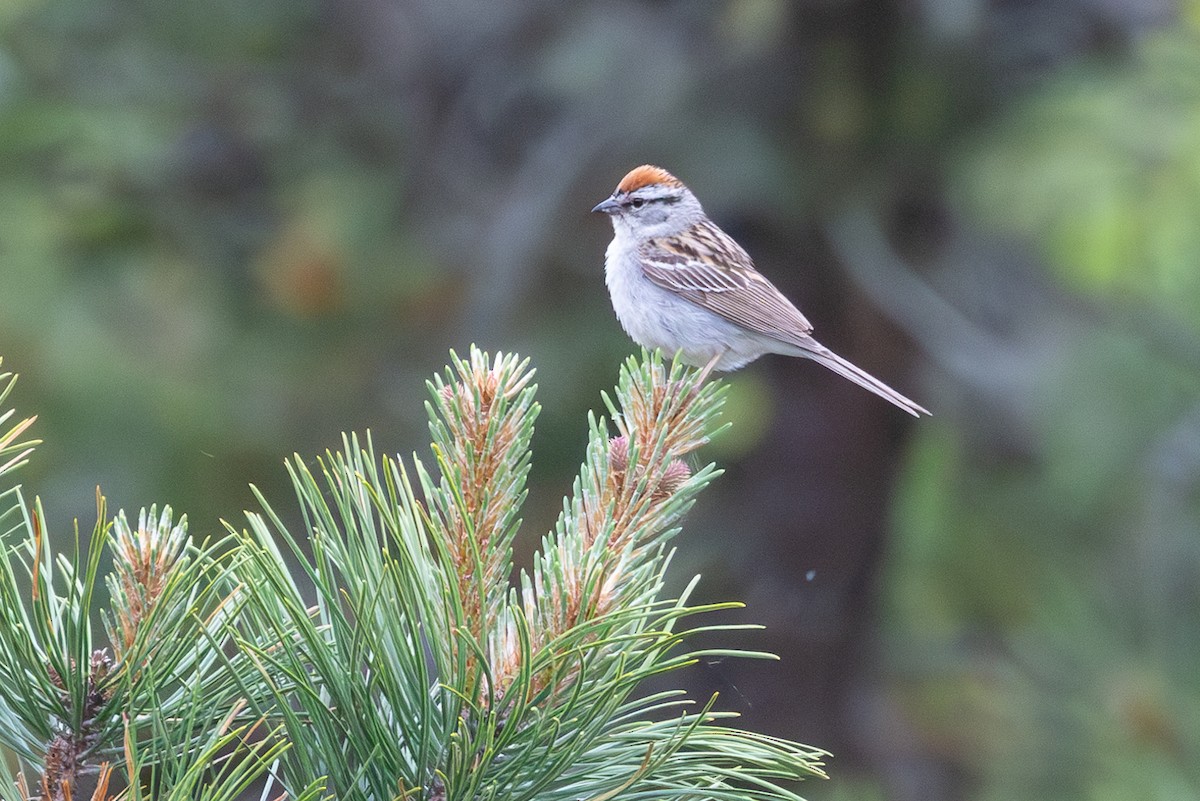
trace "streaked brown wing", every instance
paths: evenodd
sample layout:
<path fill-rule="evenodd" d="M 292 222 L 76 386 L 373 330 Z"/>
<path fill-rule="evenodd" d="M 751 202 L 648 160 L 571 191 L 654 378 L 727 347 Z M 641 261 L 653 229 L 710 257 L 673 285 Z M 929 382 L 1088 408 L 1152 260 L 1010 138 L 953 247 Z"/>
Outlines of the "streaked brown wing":
<path fill-rule="evenodd" d="M 649 240 L 641 246 L 640 253 L 644 274 L 654 283 L 747 329 L 784 341 L 798 343 L 812 331 L 812 326 L 793 304 L 753 267 L 750 257 L 736 242 L 710 221 L 702 221 L 678 236 Z M 732 264 L 734 269 L 715 269 L 714 264 Z"/>

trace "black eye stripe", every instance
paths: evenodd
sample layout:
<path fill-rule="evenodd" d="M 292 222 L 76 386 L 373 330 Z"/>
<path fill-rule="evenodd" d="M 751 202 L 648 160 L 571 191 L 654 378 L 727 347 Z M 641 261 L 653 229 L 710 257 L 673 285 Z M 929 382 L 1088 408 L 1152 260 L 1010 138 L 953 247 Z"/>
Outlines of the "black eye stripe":
<path fill-rule="evenodd" d="M 679 202 L 682 198 L 676 195 L 666 195 L 664 196 L 648 198 L 642 197 L 626 197 L 623 202 L 623 205 L 633 207 L 635 210 L 641 208 L 647 204 L 653 203 L 672 204 Z"/>

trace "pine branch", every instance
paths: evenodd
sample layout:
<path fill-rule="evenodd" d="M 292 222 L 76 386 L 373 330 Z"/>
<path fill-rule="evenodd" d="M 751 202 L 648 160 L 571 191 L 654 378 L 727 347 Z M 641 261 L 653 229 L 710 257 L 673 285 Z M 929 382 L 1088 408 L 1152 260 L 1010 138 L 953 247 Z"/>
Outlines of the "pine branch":
<path fill-rule="evenodd" d="M 91 547 L 54 557 L 39 501 L 27 506 L 14 488 L 0 567 L 0 742 L 17 754 L 17 773 L 0 758 L 0 781 L 32 801 L 75 797 L 85 775 L 94 780 L 93 801 L 194 798 L 227 801 L 269 772 L 269 793 L 308 800 L 327 792 L 347 801 L 390 799 L 445 801 L 612 801 L 616 798 L 796 799 L 788 783 L 820 773 L 821 751 L 729 728 L 714 699 L 698 704 L 677 691 L 638 696 L 645 680 L 685 667 L 705 655 L 772 658 L 765 654 L 729 650 L 687 651 L 690 634 L 739 626 L 684 627 L 695 616 L 737 604 L 693 606 L 687 596 L 664 597 L 667 545 L 698 493 L 718 472 L 710 465 L 694 471 L 686 464 L 713 429 L 722 398 L 719 383 L 698 386 L 695 372 L 644 355 L 625 364 L 613 399 L 605 398 L 612 423 L 592 417 L 584 463 L 555 529 L 515 587 L 508 580 L 537 411 L 528 364 L 508 355 L 490 356 L 474 349 L 431 384 L 430 424 L 436 473 L 376 454 L 370 437 L 346 436 L 342 449 L 309 463 L 297 456 L 287 462 L 303 524 L 293 532 L 260 494 L 262 512 L 247 514 L 248 529 L 198 546 L 187 541 L 185 520 L 151 506 L 131 525 L 123 513 L 109 522 L 100 496 Z M 99 586 L 108 588 L 109 611 L 103 613 L 109 649 L 94 647 L 90 617 Z M 115 566 L 102 581 L 99 555 L 107 547 Z"/>
<path fill-rule="evenodd" d="M 698 492 L 718 473 L 709 466 L 693 477 L 683 458 L 701 446 L 721 404 L 722 392 L 717 385 L 695 386 L 695 375 L 677 363 L 668 370 L 658 361 L 644 356 L 641 362 L 631 358 L 622 368 L 615 403 L 604 397 L 620 435 L 609 439 L 604 421 L 590 420 L 591 433 L 586 459 L 570 499 L 556 526 L 556 537 L 547 537 L 532 576 L 522 578 L 521 612 L 535 633 L 530 654 L 519 650 L 512 621 L 507 621 L 500 660 L 492 667 L 501 688 L 509 685 L 518 665 L 566 631 L 587 621 L 599 620 L 624 599 L 635 599 L 656 588 L 654 570 L 647 570 Z M 533 680 L 530 690 L 538 692 L 546 685 L 545 677 Z"/>
<path fill-rule="evenodd" d="M 40 440 L 17 441 L 29 429 L 36 420 L 36 416 L 22 419 L 13 424 L 5 432 L 4 427 L 16 412 L 12 409 L 4 410 L 3 405 L 16 383 L 18 377 L 10 372 L 0 372 L 0 478 L 23 465 Z M 0 503 L 8 492 L 0 493 Z M 0 356 L 0 366 L 4 361 Z"/>
<path fill-rule="evenodd" d="M 288 463 L 300 502 L 305 531 L 292 534 L 263 498 L 263 515 L 251 515 L 243 547 L 252 555 L 243 572 L 252 600 L 241 626 L 241 646 L 252 653 L 273 694 L 257 711 L 276 711 L 294 744 L 284 774 L 299 782 L 323 775 L 338 798 L 555 799 L 603 798 L 671 789 L 685 795 L 792 798 L 777 782 L 819 774 L 820 751 L 714 726 L 722 717 L 709 704 L 688 712 L 689 700 L 671 695 L 635 698 L 644 679 L 691 664 L 697 657 L 680 649 L 689 632 L 675 630 L 680 620 L 712 609 L 660 597 L 668 561 L 665 546 L 698 491 L 717 473 L 710 465 L 693 474 L 683 460 L 704 443 L 721 402 L 718 385 L 696 386 L 694 372 L 644 356 L 625 365 L 611 409 L 616 436 L 603 420 L 591 419 L 586 461 L 554 533 L 519 588 L 509 588 L 510 546 L 524 492 L 535 405 L 525 364 L 510 356 L 490 357 L 474 349 L 431 385 L 430 415 L 437 479 L 414 460 L 420 498 L 400 461 L 376 456 L 371 440 L 348 437 L 343 452 L 326 454 L 312 470 L 298 456 Z M 297 583 L 288 562 L 298 562 L 308 588 Z M 316 605 L 301 600 L 312 591 Z"/>
<path fill-rule="evenodd" d="M 294 535 L 264 500 L 264 515 L 251 514 L 242 547 L 249 558 L 241 570 L 251 599 L 239 622 L 239 645 L 258 663 L 267 695 L 246 694 L 260 714 L 278 714 L 296 748 L 287 756 L 292 767 L 284 786 L 325 777 L 338 798 L 394 798 L 404 788 L 419 788 L 433 782 L 432 764 L 458 719 L 458 695 L 436 677 L 465 675 L 466 651 L 454 647 L 457 578 L 435 556 L 422 510 L 406 473 L 395 460 L 377 458 L 370 439 L 346 438 L 343 451 L 318 460 L 316 474 L 298 457 L 288 462 L 306 526 L 303 536 Z M 296 562 L 308 586 L 299 584 L 291 566 Z M 316 603 L 310 606 L 303 598 L 315 591 Z M 275 546 L 277 538 L 289 556 Z"/>
<path fill-rule="evenodd" d="M 503 612 L 511 570 L 511 541 L 519 526 L 530 459 L 529 445 L 539 408 L 533 400 L 532 371 L 514 356 L 497 355 L 493 360 L 473 347 L 468 360 L 451 354 L 454 369 L 429 384 L 433 400 L 428 409 L 434 454 L 442 477 L 435 488 L 424 470 L 418 470 L 429 510 L 428 520 L 432 541 L 442 546 L 449 573 L 457 578 L 455 625 L 474 641 L 465 659 L 467 678 L 451 682 L 474 700 L 480 700 L 470 685 L 476 684 L 479 667 L 474 652 L 485 651 L 492 660 L 490 636 Z"/>
<path fill-rule="evenodd" d="M 142 512 L 135 530 L 119 515 L 114 526 L 107 523 L 104 498 L 97 492 L 97 522 L 86 551 L 80 548 L 78 530 L 71 555 L 54 557 L 47 534 L 40 499 L 28 506 L 17 492 L 18 509 L 25 525 L 3 534 L 4 559 L 0 560 L 0 745 L 10 748 L 27 768 L 35 768 L 40 778 L 33 784 L 12 773 L 5 762 L 0 774 L 6 788 L 35 786 L 46 801 L 72 798 L 83 777 L 107 776 L 126 747 L 125 720 L 156 714 L 176 719 L 190 692 L 205 694 L 207 716 L 194 722 L 198 730 L 207 732 L 228 712 L 236 685 L 221 650 L 227 571 L 222 542 L 195 547 L 185 542 L 183 521 L 173 525 L 170 510 Z M 115 659 L 108 648 L 96 647 L 91 623 L 96 592 L 106 582 L 114 612 L 106 616 Z M 144 746 L 160 757 L 187 746 L 196 731 L 175 726 L 170 736 Z M 99 567 L 106 548 L 111 551 L 114 572 L 102 582 Z M 13 534 L 25 534 L 23 541 L 13 542 Z"/>

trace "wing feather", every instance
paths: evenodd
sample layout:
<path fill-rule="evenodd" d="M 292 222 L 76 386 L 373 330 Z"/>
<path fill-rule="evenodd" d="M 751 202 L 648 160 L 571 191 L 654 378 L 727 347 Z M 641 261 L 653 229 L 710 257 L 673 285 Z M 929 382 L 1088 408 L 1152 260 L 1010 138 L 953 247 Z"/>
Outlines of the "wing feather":
<path fill-rule="evenodd" d="M 786 342 L 801 345 L 813 328 L 800 311 L 755 268 L 748 254 L 730 237 L 710 221 L 704 220 L 679 235 L 648 240 L 641 246 L 640 253 L 644 275 L 655 284 L 676 293 L 690 301 L 752 331 Z M 724 270 L 715 265 L 729 265 Z"/>

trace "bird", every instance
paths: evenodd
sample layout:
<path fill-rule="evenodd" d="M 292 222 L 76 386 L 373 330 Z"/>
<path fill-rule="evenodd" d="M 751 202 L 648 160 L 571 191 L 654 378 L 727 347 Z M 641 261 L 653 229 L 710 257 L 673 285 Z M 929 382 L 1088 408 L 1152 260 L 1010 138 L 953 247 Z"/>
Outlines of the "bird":
<path fill-rule="evenodd" d="M 733 371 L 768 353 L 807 358 L 862 386 L 917 418 L 931 412 L 814 340 L 810 321 L 754 265 L 750 256 L 735 240 L 708 217 L 695 195 L 678 179 L 661 167 L 645 164 L 628 172 L 610 195 L 591 210 L 609 216 L 615 233 L 605 253 L 605 280 L 617 318 L 628 335 L 641 346 L 676 356 L 689 365 L 702 368 L 698 384 L 707 378 L 711 370 Z"/>

